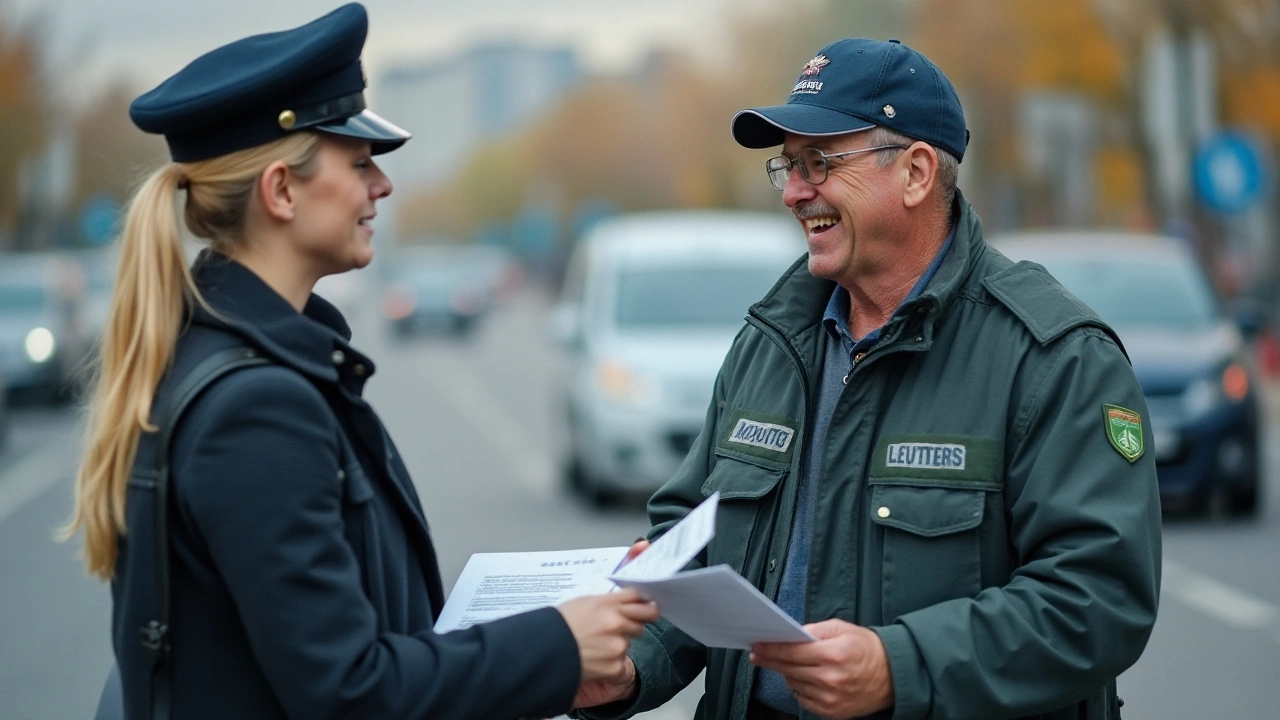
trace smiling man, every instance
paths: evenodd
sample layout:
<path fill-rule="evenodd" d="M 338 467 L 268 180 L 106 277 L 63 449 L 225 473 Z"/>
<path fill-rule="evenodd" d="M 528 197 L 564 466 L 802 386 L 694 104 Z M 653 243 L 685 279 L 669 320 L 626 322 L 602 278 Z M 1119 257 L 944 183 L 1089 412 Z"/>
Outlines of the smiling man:
<path fill-rule="evenodd" d="M 960 102 L 947 77 L 921 54 L 895 41 L 846 39 L 824 48 L 803 69 L 785 105 L 744 110 L 732 120 L 733 137 L 746 148 L 782 148 L 766 165 L 767 175 L 806 232 L 809 251 L 747 315 L 747 322 L 724 361 L 701 434 L 677 474 L 649 501 L 653 540 L 714 492 L 722 494 L 716 535 L 697 564 L 729 564 L 808 628 L 816 643 L 757 646 L 748 652 L 703 647 L 667 623 L 652 624 L 633 646 L 625 673 L 592 689 L 588 718 L 624 717 L 662 704 L 706 668 L 706 692 L 697 717 L 735 719 L 824 718 L 1104 720 L 1120 717 L 1115 678 L 1139 658 L 1155 622 L 1159 580 L 1160 515 L 1146 404 L 1117 336 L 1036 264 L 1015 264 L 985 244 L 977 215 L 955 186 L 969 137 Z M 781 446 L 745 443 L 736 431 L 743 423 L 782 428 L 794 440 Z M 1128 445 L 1114 442 L 1114 407 L 1124 411 Z"/>

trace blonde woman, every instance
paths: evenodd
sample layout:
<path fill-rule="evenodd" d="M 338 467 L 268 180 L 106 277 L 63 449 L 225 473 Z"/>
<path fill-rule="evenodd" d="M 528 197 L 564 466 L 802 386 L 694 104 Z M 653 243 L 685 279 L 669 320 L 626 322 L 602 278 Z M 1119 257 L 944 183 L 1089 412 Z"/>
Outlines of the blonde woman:
<path fill-rule="evenodd" d="M 173 161 L 153 173 L 132 199 L 121 240 L 120 263 L 70 531 L 83 530 L 89 572 L 112 582 L 114 643 L 126 717 L 495 719 L 567 712 L 581 683 L 618 674 L 629 642 L 657 612 L 631 591 L 588 598 L 443 635 L 431 631 L 444 599 L 431 536 L 413 486 L 391 439 L 360 393 L 375 364 L 349 344 L 350 331 L 338 310 L 310 292 L 318 278 L 366 266 L 372 257 L 370 220 L 393 186 L 371 157 L 400 146 L 410 135 L 365 109 L 359 57 L 368 27 L 364 7 L 351 3 L 301 28 L 242 39 L 202 56 L 131 105 L 131 117 L 142 130 L 165 135 Z M 190 270 L 185 262 L 175 208 L 181 200 L 186 227 L 209 245 Z M 166 420 L 180 399 L 188 403 L 175 425 Z"/>

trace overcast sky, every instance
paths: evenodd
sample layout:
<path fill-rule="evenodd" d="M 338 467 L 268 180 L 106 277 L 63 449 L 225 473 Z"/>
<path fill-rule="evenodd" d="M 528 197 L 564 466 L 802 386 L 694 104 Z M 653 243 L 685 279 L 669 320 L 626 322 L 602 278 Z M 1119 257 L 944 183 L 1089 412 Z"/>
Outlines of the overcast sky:
<path fill-rule="evenodd" d="M 625 68 L 647 48 L 656 44 L 676 45 L 712 54 L 723 44 L 722 18 L 778 4 L 769 0 L 363 0 L 370 15 L 370 33 L 364 57 L 374 83 L 378 72 L 391 63 L 419 61 L 455 51 L 481 39 L 522 37 L 538 43 L 568 42 L 578 48 L 591 67 L 606 70 Z M 302 24 L 342 4 L 340 0 L 0 0 L 0 12 L 10 19 L 29 19 L 43 14 L 49 40 L 50 63 L 66 93 L 82 94 L 111 75 L 127 75 L 141 87 L 154 85 L 200 53 L 241 36 L 282 29 Z"/>

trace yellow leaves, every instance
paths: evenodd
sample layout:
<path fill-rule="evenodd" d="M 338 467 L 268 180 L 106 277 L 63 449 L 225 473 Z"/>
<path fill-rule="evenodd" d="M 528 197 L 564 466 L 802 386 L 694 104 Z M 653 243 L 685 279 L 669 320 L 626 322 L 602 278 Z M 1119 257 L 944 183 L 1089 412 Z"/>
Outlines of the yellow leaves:
<path fill-rule="evenodd" d="M 1223 76 L 1221 81 L 1223 125 L 1245 126 L 1264 133 L 1275 143 L 1280 143 L 1280 68 L 1273 64 L 1260 64 L 1240 68 L 1235 72 Z"/>

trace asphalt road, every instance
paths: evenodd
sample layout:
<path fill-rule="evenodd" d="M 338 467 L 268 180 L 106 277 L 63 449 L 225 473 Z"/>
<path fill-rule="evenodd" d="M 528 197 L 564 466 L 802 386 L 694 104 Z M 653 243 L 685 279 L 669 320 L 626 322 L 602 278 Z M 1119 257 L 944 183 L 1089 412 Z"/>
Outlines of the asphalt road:
<path fill-rule="evenodd" d="M 626 544 L 648 529 L 642 508 L 635 506 L 596 511 L 564 495 L 555 465 L 563 439 L 553 381 L 560 359 L 549 342 L 545 304 L 532 293 L 493 314 L 475 337 L 465 341 L 426 339 L 402 343 L 391 341 L 367 312 L 360 313 L 356 342 L 380 363 L 367 391 L 396 439 L 421 493 L 440 556 L 446 587 L 450 587 L 472 552 L 564 549 Z M 71 478 L 78 458 L 80 425 L 74 408 L 24 408 L 17 410 L 9 440 L 0 451 L 0 720 L 68 720 L 89 717 L 110 661 L 108 588 L 84 576 L 74 543 L 55 543 L 52 532 L 69 511 Z M 1280 486 L 1273 471 L 1262 516 L 1252 522 L 1216 522 L 1187 518 L 1167 518 L 1165 536 L 1166 567 L 1160 620 L 1145 655 L 1119 682 L 1127 720 L 1200 720 L 1213 717 L 1266 719 L 1280 712 Z M 674 720 L 693 716 L 700 680 L 646 720 Z M 1270 465 L 1275 469 L 1278 443 L 1272 441 Z"/>

